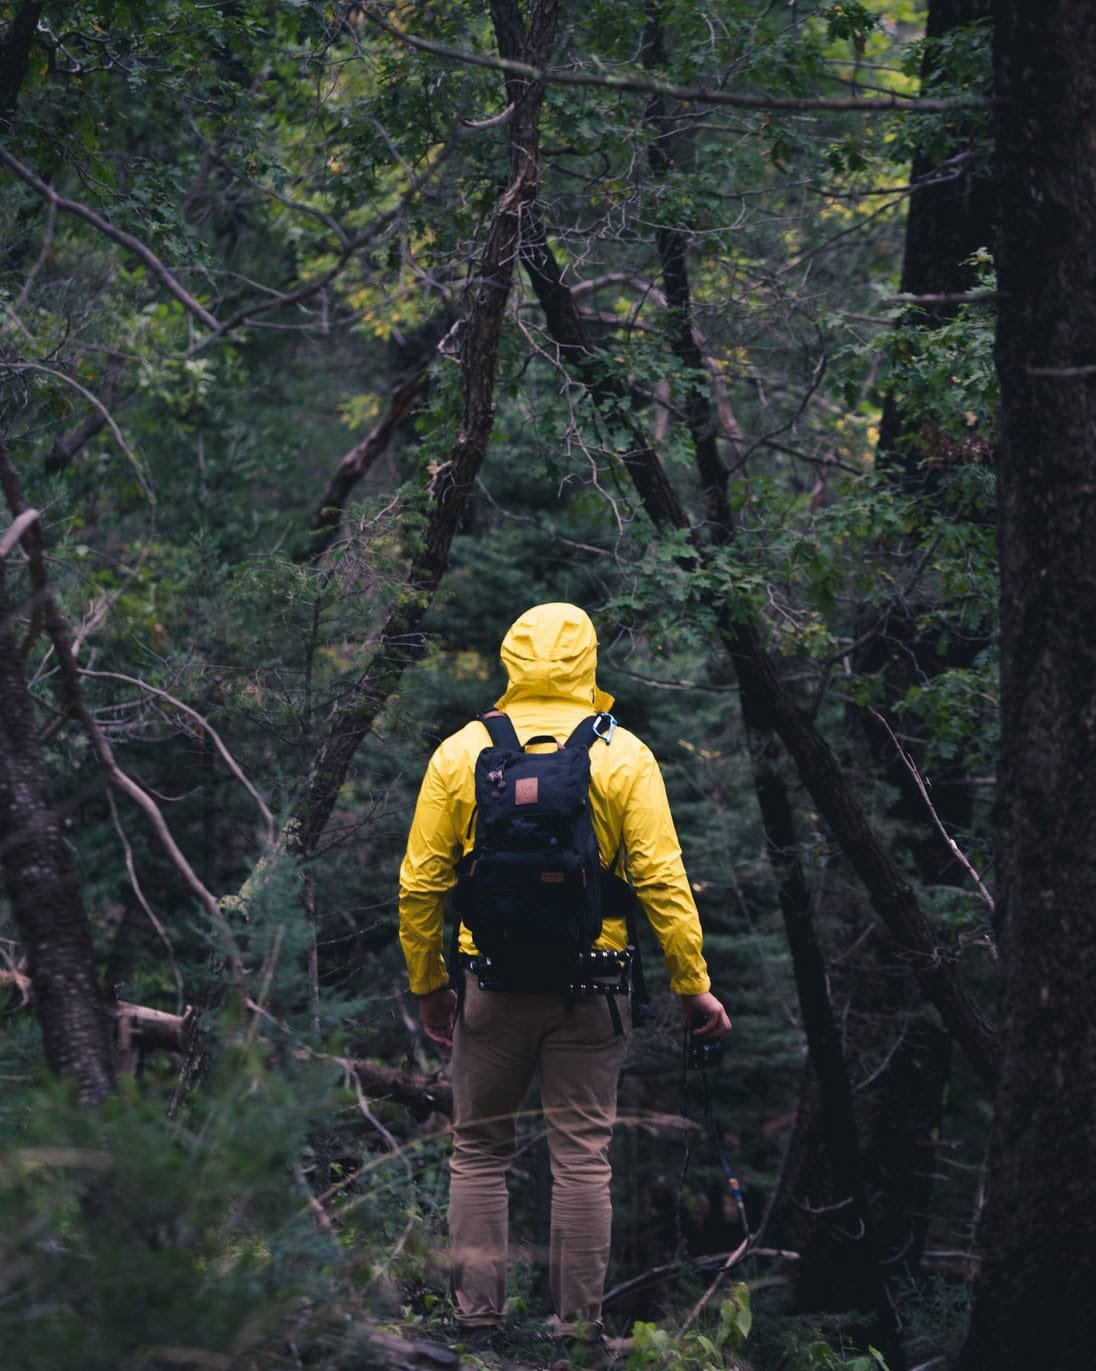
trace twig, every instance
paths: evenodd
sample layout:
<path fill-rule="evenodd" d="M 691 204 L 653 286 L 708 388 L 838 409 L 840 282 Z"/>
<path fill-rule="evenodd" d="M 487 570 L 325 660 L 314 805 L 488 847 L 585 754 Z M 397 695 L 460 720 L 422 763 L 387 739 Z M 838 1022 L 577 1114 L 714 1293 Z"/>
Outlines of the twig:
<path fill-rule="evenodd" d="M 718 1253 L 692 1257 L 654 1267 L 614 1287 L 606 1293 L 603 1303 L 606 1307 L 632 1294 L 675 1276 L 695 1271 L 708 1270 L 716 1266 L 722 1266 L 730 1254 Z M 750 1258 L 770 1259 L 792 1263 L 799 1262 L 800 1256 L 799 1252 L 765 1247 L 751 1249 Z"/>
<path fill-rule="evenodd" d="M 22 537 L 25 531 L 39 519 L 39 511 L 30 507 L 16 517 L 10 526 L 0 537 L 0 557 L 6 557 Z"/>
<path fill-rule="evenodd" d="M 173 946 L 164 926 L 152 909 L 145 896 L 137 874 L 132 848 L 120 820 L 112 791 L 108 787 L 107 796 L 113 825 L 123 848 L 125 865 L 134 894 L 164 946 L 176 986 L 177 1000 L 177 1012 L 182 1014 L 185 1002 L 184 982 L 175 957 Z"/>
<path fill-rule="evenodd" d="M 1084 378 L 1096 375 L 1096 364 L 1085 364 L 1087 365 L 1057 367 L 1028 365 L 1025 369 L 1028 375 L 1035 377 L 1048 378 Z"/>
<path fill-rule="evenodd" d="M 279 925 L 275 932 L 274 940 L 266 957 L 259 989 L 257 1002 L 249 999 L 247 1003 L 255 1012 L 249 1025 L 245 1040 L 245 1046 L 250 1047 L 253 1043 L 259 1022 L 260 1016 L 270 1017 L 264 1007 L 273 979 L 279 958 L 284 932 L 284 925 Z"/>
<path fill-rule="evenodd" d="M 31 1003 L 33 988 L 30 978 L 26 973 L 13 966 L 10 970 L 0 969 L 0 988 L 7 988 L 14 989 L 20 996 L 20 1008 L 27 1007 Z"/>
<path fill-rule="evenodd" d="M 973 880 L 982 898 L 992 913 L 994 909 L 994 900 L 975 869 L 946 829 L 930 799 L 926 784 L 913 760 L 904 749 L 887 721 L 877 710 L 869 707 L 868 711 L 884 729 L 893 743 L 900 759 L 911 775 L 936 827 L 955 857 Z"/>
<path fill-rule="evenodd" d="M 46 223 L 38 257 L 26 277 L 15 303 L 15 310 L 22 309 L 28 300 L 35 281 L 43 266 L 50 256 L 55 231 L 57 208 L 56 204 L 50 204 L 47 213 Z"/>
<path fill-rule="evenodd" d="M 472 131 L 482 131 L 499 127 L 508 123 L 513 116 L 517 106 L 512 101 L 501 113 L 481 120 L 462 119 L 463 127 Z"/>
<path fill-rule="evenodd" d="M 34 362 L 3 363 L 8 370 L 15 372 L 34 371 L 49 375 L 74 389 L 95 408 L 109 428 L 122 451 L 134 468 L 140 487 L 151 503 L 155 503 L 155 495 L 136 452 L 126 441 L 118 424 L 101 400 L 74 378 L 59 370 Z"/>
<path fill-rule="evenodd" d="M 882 303 L 924 304 L 961 304 L 993 302 L 1000 298 L 1000 292 L 986 290 L 984 291 L 916 294 L 904 293 L 883 297 Z"/>
<path fill-rule="evenodd" d="M 272 850 L 276 842 L 276 822 L 272 813 L 262 797 L 238 764 L 216 730 L 204 716 L 163 689 L 155 687 L 142 680 L 122 673 L 77 668 L 80 676 L 93 678 L 118 680 L 135 686 L 146 694 L 165 699 L 174 708 L 194 720 L 208 736 L 231 772 L 254 800 L 266 824 L 266 840 Z"/>
<path fill-rule="evenodd" d="M 330 1217 L 312 1190 L 300 1162 L 293 1163 L 292 1172 L 295 1180 L 305 1194 L 309 1208 L 316 1220 L 318 1226 L 335 1245 L 341 1256 L 342 1250 L 338 1234 Z"/>
<path fill-rule="evenodd" d="M 410 1160 L 405 1149 L 379 1119 L 371 1111 L 356 1070 L 350 1069 L 348 1073 L 354 1087 L 359 1108 L 363 1116 L 380 1135 L 395 1156 L 401 1160 L 407 1177 L 409 1188 L 413 1188 L 414 1176 Z M 406 1244 L 417 1218 L 414 1208 L 409 1206 L 408 1219 L 404 1229 L 392 1250 L 388 1252 L 384 1261 L 377 1269 L 377 1275 L 397 1260 Z"/>
<path fill-rule="evenodd" d="M 746 1256 L 749 1246 L 750 1237 L 748 1233 L 738 1247 L 729 1253 L 708 1288 L 692 1309 L 675 1336 L 675 1341 L 680 1343 L 685 1333 L 697 1319 L 718 1289 L 728 1272 Z"/>

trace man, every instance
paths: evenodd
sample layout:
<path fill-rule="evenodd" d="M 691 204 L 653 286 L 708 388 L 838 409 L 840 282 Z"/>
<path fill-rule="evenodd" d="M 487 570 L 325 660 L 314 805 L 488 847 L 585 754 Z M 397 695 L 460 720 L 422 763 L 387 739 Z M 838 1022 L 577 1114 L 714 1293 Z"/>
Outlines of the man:
<path fill-rule="evenodd" d="M 478 755 L 490 742 L 485 725 L 477 719 L 443 741 L 430 760 L 419 797 L 401 870 L 400 937 L 424 1031 L 438 1045 L 451 1049 L 454 1110 L 449 1220 L 458 1324 L 488 1333 L 504 1322 L 508 1216 L 506 1176 L 515 1146 L 515 1116 L 537 1067 L 553 1180 L 549 1274 L 558 1331 L 563 1338 L 600 1339 L 602 1298 L 611 1230 L 609 1146 L 615 1120 L 617 1079 L 626 1044 L 602 995 L 570 1002 L 560 994 L 481 989 L 474 975 L 467 975 L 460 1015 L 444 959 L 443 904 L 456 879 L 455 863 L 472 848 L 475 812 L 474 767 Z M 672 981 L 696 1039 L 714 1039 L 731 1030 L 726 1010 L 710 990 L 698 915 L 687 879 L 661 775 L 652 753 L 633 735 L 618 726 L 606 747 L 596 740 L 590 753 L 590 808 L 602 866 L 608 869 L 619 854 L 661 946 Z M 608 710 L 613 700 L 596 686 L 596 634 L 588 615 L 571 604 L 546 604 L 533 607 L 511 626 L 500 651 L 510 684 L 496 706 L 510 718 L 521 742 L 545 733 L 563 742 L 590 713 Z M 607 918 L 597 947 L 621 949 L 627 942 L 623 920 Z M 476 953 L 467 929 L 461 928 L 461 955 Z"/>

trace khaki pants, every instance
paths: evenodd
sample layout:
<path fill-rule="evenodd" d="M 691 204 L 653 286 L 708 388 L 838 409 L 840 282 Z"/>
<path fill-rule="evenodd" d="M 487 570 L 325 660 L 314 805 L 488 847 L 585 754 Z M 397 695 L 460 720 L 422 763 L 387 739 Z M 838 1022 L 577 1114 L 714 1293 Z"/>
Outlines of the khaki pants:
<path fill-rule="evenodd" d="M 600 1329 L 601 1303 L 609 1255 L 611 1224 L 609 1146 L 616 1114 L 617 1080 L 625 1049 L 625 1037 L 614 1032 L 608 1004 L 602 996 L 579 999 L 569 1013 L 558 994 L 523 994 L 480 990 L 473 976 L 467 975 L 463 1009 L 455 1031 L 452 1064 L 454 1115 L 449 1222 L 458 1323 L 469 1326 L 499 1323 L 505 1315 L 508 1226 L 507 1174 L 515 1149 L 515 1116 L 539 1064 L 541 1101 L 553 1178 L 549 1264 L 550 1287 L 561 1334 Z"/>

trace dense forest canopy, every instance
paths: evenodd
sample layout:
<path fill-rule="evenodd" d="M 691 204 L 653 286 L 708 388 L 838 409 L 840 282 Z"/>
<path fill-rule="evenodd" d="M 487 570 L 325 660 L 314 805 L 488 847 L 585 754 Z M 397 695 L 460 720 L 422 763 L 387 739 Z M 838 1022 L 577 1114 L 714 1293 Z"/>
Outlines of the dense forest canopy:
<path fill-rule="evenodd" d="M 1017 1197 L 1056 1148 L 1056 1116 L 1033 1085 L 1042 1076 L 1091 1084 L 1085 893 L 1093 852 L 1091 798 L 1076 792 L 1092 743 L 1090 329 L 1092 192 L 1084 168 L 1095 25 L 1082 4 L 952 0 L 771 4 L 758 0 L 372 3 L 50 1 L 0 5 L 0 528 L 0 980 L 7 1002 L 0 1044 L 0 1322 L 8 1364 L 21 1367 L 400 1365 L 417 1342 L 452 1343 L 442 1242 L 447 1080 L 408 1005 L 395 924 L 395 872 L 429 750 L 501 693 L 500 636 L 526 606 L 560 599 L 582 604 L 599 626 L 601 682 L 662 763 L 718 989 L 736 1022 L 726 1067 L 703 1082 L 683 1075 L 677 1011 L 648 938 L 656 1022 L 631 1040 L 615 1154 L 616 1240 L 608 1313 L 635 1367 L 1041 1366 L 1054 1330 L 1020 1314 L 1021 1268 L 1067 1346 L 1091 1347 L 1082 1223 L 1093 1141 L 1084 1105 L 1063 1111 L 1076 1186 Z M 547 1166 L 534 1111 L 513 1192 L 536 1239 L 513 1270 L 512 1309 L 537 1315 Z M 1060 1227 L 1068 1279 L 1032 1238 L 1040 1203 Z M 751 1246 L 726 1188 L 725 1162 L 744 1186 Z"/>

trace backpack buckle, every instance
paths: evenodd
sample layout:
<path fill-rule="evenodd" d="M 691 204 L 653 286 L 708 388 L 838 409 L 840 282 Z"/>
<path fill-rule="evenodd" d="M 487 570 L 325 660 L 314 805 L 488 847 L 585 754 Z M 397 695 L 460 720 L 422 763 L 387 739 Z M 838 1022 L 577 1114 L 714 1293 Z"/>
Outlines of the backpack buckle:
<path fill-rule="evenodd" d="M 610 745 L 617 726 L 617 722 L 614 715 L 602 712 L 594 720 L 592 727 L 595 737 Z M 601 727 L 602 723 L 607 723 L 606 730 L 603 732 Z"/>

